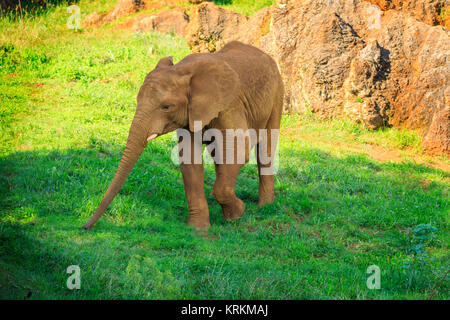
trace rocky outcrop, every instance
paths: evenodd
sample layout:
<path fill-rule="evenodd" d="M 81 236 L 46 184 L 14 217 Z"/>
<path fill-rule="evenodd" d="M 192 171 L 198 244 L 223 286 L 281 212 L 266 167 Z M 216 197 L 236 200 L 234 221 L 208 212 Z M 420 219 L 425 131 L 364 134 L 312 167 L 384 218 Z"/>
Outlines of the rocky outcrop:
<path fill-rule="evenodd" d="M 360 119 L 371 129 L 377 128 L 384 125 L 388 117 L 390 103 L 382 93 L 384 81 L 390 66 L 389 58 L 386 50 L 380 46 L 376 40 L 369 40 L 369 42 L 355 55 L 350 64 L 349 73 L 343 84 L 344 96 L 343 114 L 354 119 Z"/>
<path fill-rule="evenodd" d="M 311 110 L 323 118 L 336 117 L 349 117 L 354 120 L 364 122 L 370 129 L 384 125 L 395 126 L 421 130 L 424 135 L 424 145 L 427 149 L 448 152 L 450 141 L 448 137 L 448 111 L 450 87 L 450 47 L 449 30 L 441 26 L 430 26 L 399 10 L 381 10 L 369 2 L 357 0 L 297 0 L 263 9 L 250 19 L 227 11 L 210 3 L 201 4 L 192 13 L 186 39 L 194 52 L 215 51 L 231 40 L 238 40 L 257 46 L 274 57 L 280 68 L 286 88 L 285 112 Z"/>
<path fill-rule="evenodd" d="M 82 23 L 82 27 L 84 28 L 94 26 L 100 25 L 101 24 L 103 19 L 106 15 L 107 14 L 100 14 L 96 11 L 94 11 L 86 16 Z"/>
<path fill-rule="evenodd" d="M 424 138 L 422 144 L 425 149 L 432 153 L 438 154 L 443 153 L 449 153 L 450 151 L 449 147 L 450 135 L 450 107 L 447 106 L 438 112 L 434 114 L 432 122 L 427 135 Z"/>
<path fill-rule="evenodd" d="M 384 11 L 393 9 L 401 11 L 410 15 L 421 21 L 430 25 L 443 25 L 450 29 L 450 20 L 448 16 L 450 15 L 450 4 L 448 0 L 367 0 Z"/>
<path fill-rule="evenodd" d="M 145 8 L 145 2 L 138 0 L 119 0 L 117 5 L 113 9 L 113 10 L 108 13 L 99 13 L 95 11 L 87 16 L 83 21 L 82 26 L 84 27 L 97 26 L 105 23 L 109 23 L 117 19 L 137 12 L 144 8 Z"/>
<path fill-rule="evenodd" d="M 97 26 L 115 21 L 120 18 L 128 16 L 144 10 L 149 11 L 156 11 L 161 10 L 167 8 L 176 8 L 185 1 L 185 3 L 189 0 L 124 0 L 119 0 L 116 6 L 108 13 L 100 13 L 94 12 L 86 16 L 86 17 L 83 21 L 83 27 Z M 163 16 L 168 18 L 168 20 L 173 20 L 173 15 L 165 13 Z M 163 24 L 160 17 L 158 24 Z M 134 17 L 133 21 L 135 22 L 138 20 Z"/>
<path fill-rule="evenodd" d="M 118 4 L 115 7 L 112 11 L 103 18 L 103 22 L 106 23 L 113 21 L 117 19 L 137 12 L 144 8 L 145 8 L 145 2 L 140 0 L 119 0 Z"/>
<path fill-rule="evenodd" d="M 246 24 L 248 20 L 248 17 L 222 8 L 217 6 L 212 3 L 204 3 L 191 10 L 190 20 L 195 22 L 189 24 L 187 32 L 188 35 L 187 40 L 188 44 L 194 53 L 195 52 L 210 51 L 211 52 L 215 51 L 217 47 L 223 47 L 229 39 L 233 38 L 242 25 Z"/>
<path fill-rule="evenodd" d="M 177 9 L 167 10 L 152 14 L 141 14 L 123 23 L 116 26 L 116 28 L 123 29 L 130 29 L 137 32 L 152 32 L 173 33 L 180 36 L 185 36 L 187 27 L 189 22 L 189 17 L 183 8 L 178 8 Z"/>

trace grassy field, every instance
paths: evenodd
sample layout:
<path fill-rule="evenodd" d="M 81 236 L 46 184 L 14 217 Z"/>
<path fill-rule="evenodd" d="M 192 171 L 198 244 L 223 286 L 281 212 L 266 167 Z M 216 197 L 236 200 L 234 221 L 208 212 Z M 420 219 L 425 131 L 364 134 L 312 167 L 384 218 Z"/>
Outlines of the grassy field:
<path fill-rule="evenodd" d="M 431 157 L 423 154 L 417 132 L 388 129 L 371 131 L 347 121 L 320 121 L 312 114 L 283 116 L 280 143 L 280 168 L 276 178 L 276 203 L 260 208 L 256 206 L 258 185 L 255 165 L 246 165 L 238 178 L 236 193 L 246 202 L 247 210 L 242 220 L 230 223 L 223 220 L 219 204 L 209 195 L 215 178 L 213 166 L 207 166 L 205 179 L 212 226 L 205 238 L 185 226 L 187 209 L 180 170 L 170 160 L 173 143 L 170 133 L 149 145 L 114 202 L 92 231 L 80 229 L 98 205 L 114 174 L 122 152 L 136 105 L 136 95 L 143 79 L 161 57 L 172 55 L 177 62 L 190 52 L 185 41 L 172 35 L 138 34 L 105 26 L 76 32 L 66 28 L 66 7 L 61 6 L 26 21 L 3 17 L 0 23 L 0 298 L 9 299 L 287 299 L 449 299 L 448 277 L 438 285 L 450 266 L 449 243 L 449 160 L 445 157 Z M 66 267 L 79 264 L 81 271 L 81 290 L 68 290 Z M 366 287 L 367 267 L 377 264 L 381 271 L 381 290 L 371 290 Z M 81 1 L 83 15 L 95 10 L 106 10 L 115 3 Z M 255 1 L 234 1 L 225 5 L 239 7 L 242 12 L 251 12 Z"/>

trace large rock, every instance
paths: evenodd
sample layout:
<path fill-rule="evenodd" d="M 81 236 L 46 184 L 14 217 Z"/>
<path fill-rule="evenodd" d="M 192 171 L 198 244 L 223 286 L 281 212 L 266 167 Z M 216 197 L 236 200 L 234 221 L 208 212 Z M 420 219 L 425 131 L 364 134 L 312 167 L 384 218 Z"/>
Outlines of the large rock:
<path fill-rule="evenodd" d="M 447 106 L 433 116 L 433 118 L 428 134 L 424 138 L 422 144 L 424 148 L 433 153 L 439 154 L 440 153 L 449 153 L 450 129 L 449 122 L 450 124 L 450 107 Z"/>
<path fill-rule="evenodd" d="M 180 36 L 185 36 L 186 31 L 189 21 L 189 17 L 183 8 L 179 8 L 175 9 L 162 11 L 154 14 L 141 14 L 123 23 L 116 26 L 116 28 L 123 29 L 130 29 L 137 32 L 152 32 L 173 33 Z"/>
<path fill-rule="evenodd" d="M 450 47 L 449 30 L 441 26 L 432 26 L 419 21 L 409 14 L 396 10 L 381 10 L 369 2 L 358 0 L 298 0 L 263 9 L 250 19 L 227 11 L 210 3 L 200 4 L 192 14 L 187 36 L 188 43 L 194 52 L 215 51 L 231 40 L 238 40 L 257 46 L 274 57 L 280 68 L 286 87 L 285 112 L 311 110 L 323 118 L 338 117 L 349 117 L 355 121 L 362 121 L 371 129 L 384 125 L 419 129 L 424 135 L 424 148 L 448 152 L 450 143 L 448 135 L 449 122 L 447 109 L 450 90 Z"/>
<path fill-rule="evenodd" d="M 176 8 L 184 2 L 188 4 L 188 0 L 118 0 L 117 5 L 109 12 L 100 14 L 96 12 L 87 15 L 83 22 L 84 27 L 94 26 L 113 22 L 120 18 L 128 16 L 144 10 L 151 11 L 159 11 L 168 8 Z M 167 18 L 169 24 L 173 21 L 176 14 L 172 15 L 165 12 L 159 19 L 158 24 L 162 25 L 166 23 L 161 20 Z M 133 26 L 132 22 L 136 22 L 138 20 L 134 18 L 127 25 Z M 185 25 L 180 27 L 181 28 L 185 29 Z M 164 30 L 164 27 L 160 28 Z"/>
<path fill-rule="evenodd" d="M 145 2 L 140 0 L 119 0 L 119 1 L 115 8 L 108 14 L 102 19 L 103 23 L 107 23 L 128 15 L 133 14 L 139 11 L 145 7 Z"/>
<path fill-rule="evenodd" d="M 445 12 L 450 9 L 450 4 L 448 0 L 367 0 L 377 6 L 384 11 L 392 9 L 401 11 L 409 14 L 417 19 L 430 25 L 443 25 L 449 28 L 449 21 L 445 16 Z"/>
<path fill-rule="evenodd" d="M 100 14 L 96 11 L 94 11 L 86 16 L 82 23 L 83 28 L 88 27 L 100 25 L 103 23 L 103 18 L 107 15 L 105 14 Z"/>
<path fill-rule="evenodd" d="M 190 21 L 187 32 L 188 36 L 187 41 L 193 52 L 209 51 L 211 52 L 215 51 L 217 47 L 223 47 L 229 39 L 233 38 L 240 27 L 247 23 L 248 18 L 245 16 L 222 8 L 217 6 L 212 3 L 204 3 L 191 10 Z"/>

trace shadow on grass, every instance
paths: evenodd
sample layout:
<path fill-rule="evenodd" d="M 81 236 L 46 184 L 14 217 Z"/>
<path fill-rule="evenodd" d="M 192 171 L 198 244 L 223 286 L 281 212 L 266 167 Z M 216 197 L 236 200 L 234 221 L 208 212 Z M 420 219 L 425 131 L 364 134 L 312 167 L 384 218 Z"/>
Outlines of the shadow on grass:
<path fill-rule="evenodd" d="M 42 14 L 46 12 L 50 9 L 60 5 L 65 4 L 68 6 L 72 4 L 77 4 L 80 0 L 70 0 L 72 1 L 64 0 L 7 0 L 2 0 L 0 3 L 0 14 L 4 15 L 8 14 L 12 17 L 17 18 L 24 14 L 34 15 L 38 15 Z"/>
<path fill-rule="evenodd" d="M 217 5 L 231 5 L 233 2 L 233 0 L 214 0 L 214 3 Z"/>
<path fill-rule="evenodd" d="M 295 273 L 289 283 L 278 288 L 271 282 L 264 283 L 261 295 L 249 294 L 254 298 L 294 298 L 331 297 L 312 288 L 331 265 L 340 270 L 344 257 L 349 256 L 348 270 L 362 267 L 353 261 L 356 255 L 364 266 L 369 255 L 372 260 L 383 259 L 395 252 L 407 252 L 410 244 L 408 236 L 397 231 L 410 229 L 420 224 L 430 223 L 439 229 L 436 247 L 443 247 L 440 236 L 445 229 L 445 220 L 448 204 L 446 196 L 448 173 L 412 163 L 379 163 L 365 156 L 349 156 L 338 158 L 318 149 L 288 150 L 282 149 L 280 169 L 276 177 L 276 203 L 261 208 L 257 207 L 258 180 L 255 165 L 245 165 L 236 184 L 236 193 L 246 202 L 247 212 L 240 221 L 230 223 L 222 220 L 220 207 L 209 193 L 215 178 L 212 166 L 206 168 L 206 192 L 210 208 L 213 239 L 202 239 L 185 226 L 187 209 L 181 175 L 177 166 L 170 161 L 171 148 L 159 141 L 147 148 L 120 192 L 104 216 L 89 233 L 80 227 L 96 209 L 116 170 L 123 148 L 105 143 L 94 144 L 91 148 L 56 151 L 24 151 L 14 153 L 0 160 L 1 223 L 0 228 L 1 255 L 4 259 L 0 267 L 9 272 L 15 270 L 17 280 L 3 280 L 12 291 L 9 297 L 21 297 L 32 286 L 33 297 L 88 298 L 146 298 L 146 289 L 133 291 L 146 276 L 134 277 L 125 270 L 146 264 L 139 259 L 149 259 L 154 272 L 161 273 L 160 286 L 164 286 L 164 297 L 236 297 L 237 288 L 229 289 L 221 282 L 224 292 L 218 294 L 207 279 L 208 267 L 203 265 L 204 255 L 210 255 L 214 264 L 228 256 L 229 270 L 221 272 L 234 272 L 252 282 L 270 269 L 282 278 L 284 268 L 311 268 L 307 259 L 319 259 L 324 263 L 313 270 L 318 279 Z M 78 263 L 90 270 L 87 276 L 92 282 L 85 292 L 56 294 L 52 285 L 55 281 L 63 286 L 68 275 L 60 267 Z M 291 290 L 300 279 L 309 283 L 310 292 Z M 366 251 L 354 251 L 352 243 L 367 243 Z M 112 281 L 122 292 L 103 291 Z M 325 229 L 327 240 L 310 236 Z M 432 279 L 416 289 L 424 291 L 430 284 Z M 361 288 L 347 288 L 348 297 Z M 245 273 L 245 266 L 260 273 Z M 390 290 L 395 293 L 399 283 L 393 283 Z M 381 240 L 373 234 L 385 234 Z M 387 267 L 400 269 L 399 264 Z"/>
<path fill-rule="evenodd" d="M 386 228 L 395 226 L 406 227 L 432 220 L 440 225 L 447 204 L 445 194 L 447 186 L 440 181 L 450 178 L 448 173 L 414 163 L 379 163 L 365 156 L 349 156 L 337 158 L 319 149 L 310 148 L 301 151 L 291 150 L 282 150 L 280 167 L 276 178 L 276 203 L 265 208 L 257 209 L 258 181 L 255 165 L 245 165 L 236 183 L 236 194 L 245 201 L 249 211 L 257 215 L 276 217 L 287 211 L 296 215 L 325 213 L 348 218 L 364 227 Z M 34 218 L 59 215 L 88 219 L 100 202 L 115 173 L 123 149 L 106 143 L 97 143 L 86 149 L 70 149 L 62 151 L 30 151 L 18 152 L 0 160 L 0 190 L 3 196 L 0 203 L 3 212 L 11 215 L 12 220 L 30 221 Z M 120 224 L 133 224 L 135 220 L 145 219 L 149 215 L 155 222 L 183 224 L 188 219 L 182 178 L 178 166 L 171 163 L 170 150 L 163 142 L 147 147 L 131 174 L 105 215 Z M 226 224 L 221 217 L 220 206 L 210 194 L 215 178 L 213 166 L 209 165 L 205 171 L 205 190 L 212 214 L 212 223 Z"/>

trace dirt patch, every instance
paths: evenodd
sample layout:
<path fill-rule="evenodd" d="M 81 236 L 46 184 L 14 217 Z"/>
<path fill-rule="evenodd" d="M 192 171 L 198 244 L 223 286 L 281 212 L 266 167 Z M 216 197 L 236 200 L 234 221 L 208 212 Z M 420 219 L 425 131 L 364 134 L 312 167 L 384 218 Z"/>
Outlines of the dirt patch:
<path fill-rule="evenodd" d="M 175 0 L 149 0 L 145 1 L 135 0 L 119 0 L 116 6 L 109 12 L 99 13 L 95 11 L 86 16 L 83 22 L 83 27 L 91 27 L 98 26 L 115 21 L 120 18 L 143 11 L 156 12 L 165 9 L 170 9 L 179 8 L 183 3 L 187 3 L 189 1 Z M 135 17 L 121 25 L 121 29 L 131 28 L 137 20 Z M 150 14 L 143 14 L 148 16 Z"/>
<path fill-rule="evenodd" d="M 104 84 L 112 82 L 122 80 L 120 79 L 125 79 L 135 74 L 133 73 L 128 73 L 121 75 L 115 78 L 104 79 L 96 80 L 96 82 Z M 68 83 L 69 86 L 73 85 L 70 83 Z"/>
<path fill-rule="evenodd" d="M 211 234 L 208 230 L 198 229 L 194 229 L 194 233 L 198 236 L 203 238 L 206 240 L 215 240 L 220 239 L 220 236 L 218 235 Z"/>
<path fill-rule="evenodd" d="M 413 160 L 412 161 L 418 164 L 448 172 L 450 172 L 450 164 L 432 155 L 415 153 L 413 150 L 409 151 L 406 149 L 390 149 L 377 145 L 351 143 L 339 141 L 334 141 L 330 139 L 324 139 L 317 135 L 299 132 L 298 128 L 292 127 L 290 128 L 282 129 L 282 137 L 290 139 L 300 139 L 305 141 L 324 145 L 335 148 L 338 147 L 347 151 L 366 154 L 371 158 L 380 162 L 391 162 L 400 163 Z M 406 160 L 402 158 L 401 153 L 407 153 L 407 156 L 412 160 Z"/>
<path fill-rule="evenodd" d="M 189 18 L 184 8 L 176 8 L 176 9 L 161 11 L 157 13 L 153 14 L 142 13 L 116 26 L 115 29 L 130 29 L 136 32 L 153 32 L 155 31 L 165 33 L 173 33 L 180 36 L 185 36 L 187 26 L 189 22 Z"/>
<path fill-rule="evenodd" d="M 403 160 L 398 154 L 399 150 L 391 150 L 375 145 L 370 145 L 370 149 L 367 153 L 370 157 L 378 161 L 383 162 L 390 162 L 388 161 L 397 162 L 402 162 Z"/>
<path fill-rule="evenodd" d="M 310 216 L 311 212 L 304 212 L 306 211 L 300 212 L 294 212 L 290 210 L 286 209 L 283 212 L 293 219 L 298 222 L 302 222 Z"/>
<path fill-rule="evenodd" d="M 424 190 L 428 190 L 429 188 L 429 186 L 432 181 L 428 180 L 421 180 L 420 182 L 422 187 Z"/>
<path fill-rule="evenodd" d="M 20 150 L 24 151 L 29 150 L 33 148 L 31 145 L 21 145 L 20 147 L 19 145 L 17 149 Z"/>
<path fill-rule="evenodd" d="M 23 85 L 28 87 L 35 88 L 39 88 L 44 86 L 44 84 L 42 83 L 23 83 Z"/>

